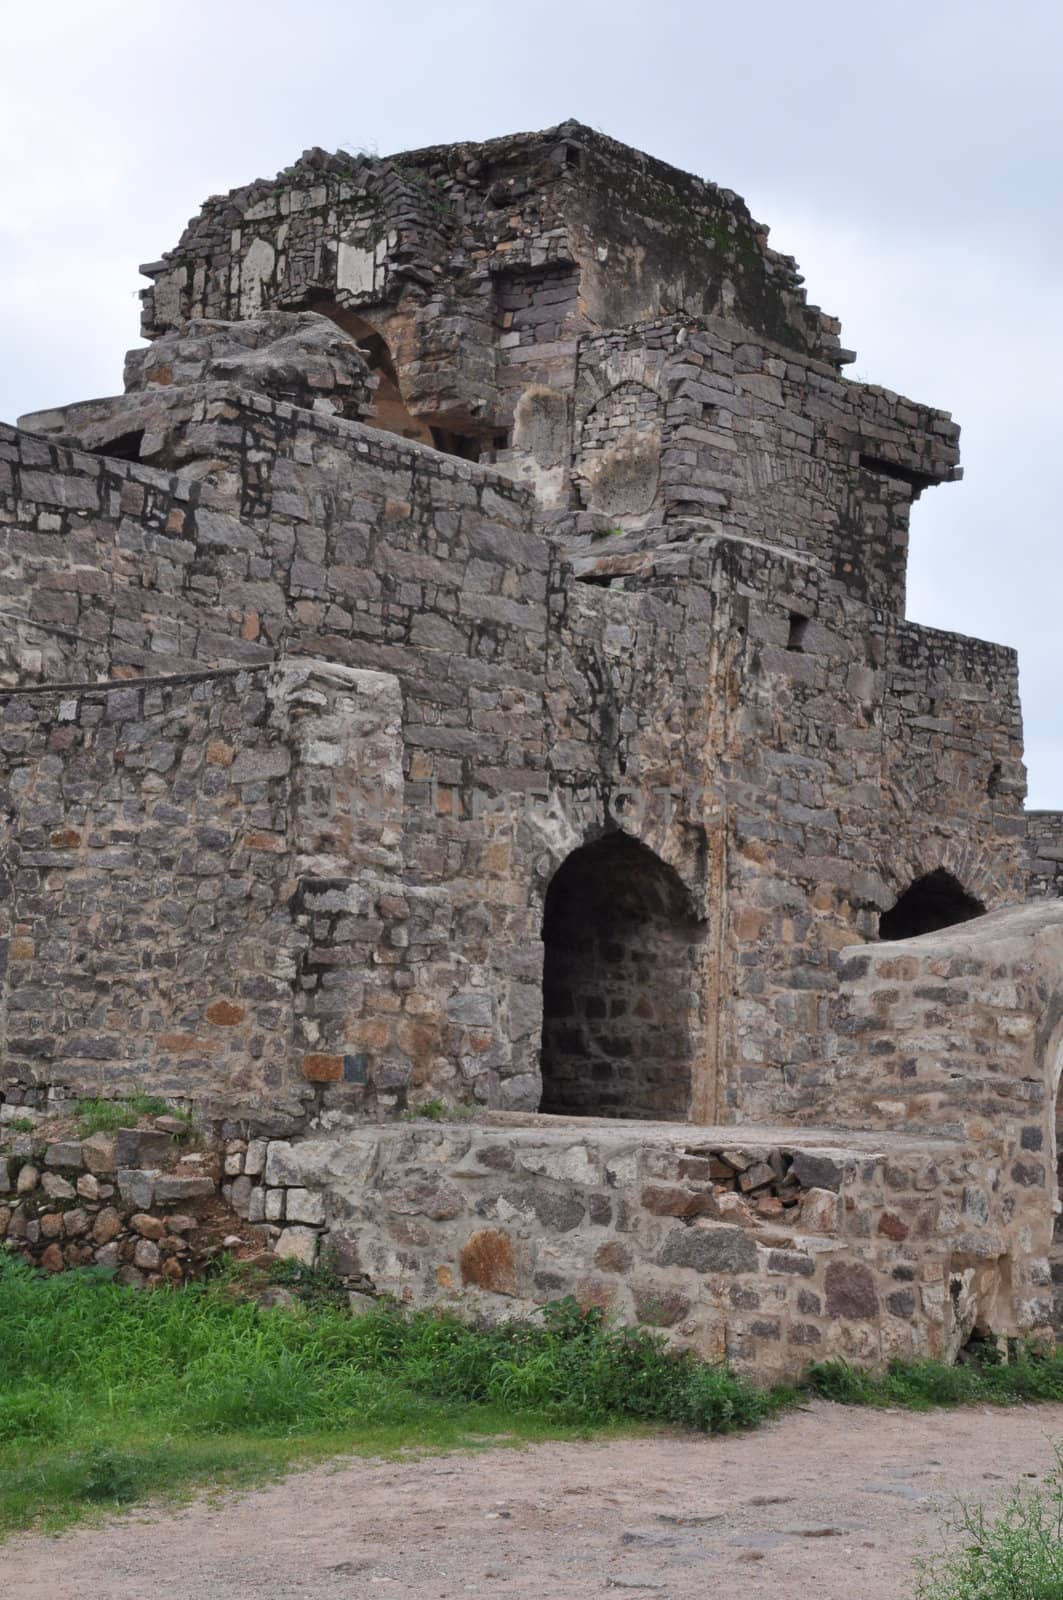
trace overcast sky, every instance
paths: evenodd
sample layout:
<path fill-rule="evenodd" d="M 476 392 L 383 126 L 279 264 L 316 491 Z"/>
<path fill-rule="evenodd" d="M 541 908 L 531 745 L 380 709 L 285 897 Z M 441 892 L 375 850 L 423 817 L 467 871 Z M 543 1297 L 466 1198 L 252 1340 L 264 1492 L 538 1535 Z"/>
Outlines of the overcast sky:
<path fill-rule="evenodd" d="M 1060 514 L 1056 495 L 1062 310 L 1060 188 L 1063 147 L 1063 7 L 1055 0 L 919 0 L 880 5 L 672 0 L 401 0 L 210 0 L 163 6 L 125 0 L 44 0 L 4 10 L 0 139 L 3 168 L 0 243 L 0 417 L 119 390 L 123 351 L 137 342 L 139 265 L 168 249 L 206 196 L 276 172 L 310 145 L 381 152 L 549 126 L 571 116 L 741 193 L 780 249 L 799 258 L 812 300 L 843 319 L 843 342 L 859 351 L 853 374 L 950 410 L 963 426 L 964 483 L 929 490 L 914 511 L 909 614 L 919 621 L 1018 646 L 1026 716 L 1029 805 L 1063 807 L 1063 711 L 1060 706 Z"/>

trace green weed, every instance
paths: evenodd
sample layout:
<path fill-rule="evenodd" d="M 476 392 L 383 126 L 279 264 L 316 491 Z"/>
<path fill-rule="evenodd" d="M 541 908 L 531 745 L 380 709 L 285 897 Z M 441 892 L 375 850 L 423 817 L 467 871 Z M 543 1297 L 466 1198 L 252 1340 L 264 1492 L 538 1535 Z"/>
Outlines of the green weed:
<path fill-rule="evenodd" d="M 916 1600 L 1059 1600 L 1063 1593 L 1063 1456 L 1057 1455 L 1057 1465 L 1040 1487 L 1014 1490 L 998 1513 L 991 1517 L 981 1505 L 961 1505 L 945 1526 L 961 1545 L 921 1564 Z"/>
<path fill-rule="evenodd" d="M 410 1108 L 402 1114 L 405 1121 L 423 1120 L 436 1121 L 467 1121 L 475 1119 L 479 1114 L 477 1108 L 459 1104 L 451 1105 L 440 1099 L 434 1099 Z"/>
<path fill-rule="evenodd" d="M 847 1405 L 892 1406 L 921 1411 L 960 1404 L 1009 1404 L 1026 1401 L 1063 1401 L 1063 1347 L 1045 1348 L 1015 1345 L 1005 1362 L 990 1346 L 977 1359 L 950 1365 L 938 1360 L 894 1361 L 879 1375 L 834 1360 L 812 1365 L 805 1374 L 804 1387 L 809 1393 Z"/>
<path fill-rule="evenodd" d="M 190 1125 L 190 1118 L 187 1113 L 176 1111 L 161 1097 L 138 1093 L 115 1100 L 92 1098 L 78 1099 L 74 1104 L 73 1113 L 77 1121 L 77 1130 L 80 1137 L 85 1138 L 97 1132 L 113 1132 L 124 1127 L 135 1126 L 141 1117 L 171 1115 L 179 1117 Z"/>

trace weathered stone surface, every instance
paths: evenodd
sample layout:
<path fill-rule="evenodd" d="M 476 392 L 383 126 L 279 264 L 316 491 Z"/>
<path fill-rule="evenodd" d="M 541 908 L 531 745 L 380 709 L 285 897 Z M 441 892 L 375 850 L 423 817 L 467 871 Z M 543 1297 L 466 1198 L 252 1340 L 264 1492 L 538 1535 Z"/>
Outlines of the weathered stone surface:
<path fill-rule="evenodd" d="M 286 1217 L 289 1222 L 317 1225 L 322 1224 L 325 1219 L 324 1197 L 319 1193 L 295 1187 L 288 1189 L 286 1196 Z"/>
<path fill-rule="evenodd" d="M 74 1169 L 82 1167 L 82 1148 L 79 1141 L 65 1141 L 49 1145 L 45 1151 L 44 1166 L 54 1168 Z"/>
<path fill-rule="evenodd" d="M 793 1175 L 802 1186 L 810 1190 L 838 1191 L 844 1174 L 842 1167 L 837 1158 L 817 1152 L 797 1152 L 794 1157 L 792 1168 Z"/>
<path fill-rule="evenodd" d="M 510 1296 L 516 1293 L 516 1266 L 512 1237 L 502 1229 L 478 1229 L 465 1241 L 460 1252 L 461 1282 L 495 1293 Z"/>
<path fill-rule="evenodd" d="M 716 1209 L 711 1193 L 690 1191 L 683 1189 L 664 1186 L 648 1186 L 641 1193 L 641 1205 L 655 1215 L 687 1218 L 716 1215 Z"/>
<path fill-rule="evenodd" d="M 92 1238 L 97 1245 L 106 1246 L 121 1233 L 122 1222 L 119 1213 L 112 1207 L 108 1206 L 99 1210 L 92 1227 Z"/>
<path fill-rule="evenodd" d="M 274 1253 L 283 1259 L 292 1259 L 307 1265 L 313 1265 L 316 1258 L 319 1236 L 315 1230 L 309 1227 L 296 1226 L 283 1228 L 274 1245 Z"/>
<path fill-rule="evenodd" d="M 155 1186 L 159 1176 L 158 1171 L 120 1168 L 117 1173 L 117 1183 L 120 1195 L 124 1202 L 145 1211 L 152 1203 L 155 1196 Z"/>
<path fill-rule="evenodd" d="M 108 1176 L 116 1171 L 117 1165 L 116 1149 L 117 1143 L 115 1136 L 97 1132 L 81 1142 L 82 1157 L 85 1168 L 96 1177 Z"/>
<path fill-rule="evenodd" d="M 118 1130 L 115 1143 L 115 1161 L 119 1168 L 154 1167 L 166 1161 L 172 1147 L 170 1135 L 157 1129 L 140 1129 L 133 1128 Z"/>
<path fill-rule="evenodd" d="M 160 1175 L 154 1181 L 154 1196 L 156 1203 L 179 1202 L 212 1195 L 215 1191 L 214 1183 L 208 1176 L 200 1176 Z"/>
<path fill-rule="evenodd" d="M 750 1235 L 739 1229 L 723 1226 L 674 1229 L 668 1236 L 659 1259 L 660 1265 L 691 1268 L 697 1272 L 733 1274 L 755 1271 L 757 1263 L 757 1247 Z"/>
<path fill-rule="evenodd" d="M 56 1173 L 46 1171 L 41 1178 L 41 1186 L 50 1200 L 66 1200 L 75 1198 L 75 1188 L 68 1180 Z"/>
<path fill-rule="evenodd" d="M 838 1195 L 829 1189 L 810 1188 L 803 1193 L 800 1200 L 799 1225 L 803 1232 L 828 1235 L 834 1234 L 839 1227 L 840 1211 Z"/>
<path fill-rule="evenodd" d="M 143 1238 L 157 1242 L 163 1237 L 167 1227 L 160 1218 L 147 1214 L 139 1213 L 133 1215 L 130 1219 L 130 1226 Z"/>
<path fill-rule="evenodd" d="M 833 1262 L 828 1265 L 825 1276 L 826 1308 L 830 1316 L 851 1319 L 873 1319 L 878 1313 L 878 1301 L 873 1273 L 868 1267 L 858 1263 Z"/>

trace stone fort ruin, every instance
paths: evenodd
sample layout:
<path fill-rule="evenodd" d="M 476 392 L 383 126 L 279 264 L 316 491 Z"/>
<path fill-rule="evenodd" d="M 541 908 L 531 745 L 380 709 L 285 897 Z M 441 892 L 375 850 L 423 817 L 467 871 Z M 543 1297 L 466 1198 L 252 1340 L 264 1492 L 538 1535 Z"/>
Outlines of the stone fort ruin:
<path fill-rule="evenodd" d="M 959 477 L 958 428 L 947 414 L 843 376 L 852 354 L 739 198 L 571 122 L 546 132 L 378 158 L 312 150 L 276 177 L 209 199 L 172 251 L 144 268 L 142 347 L 127 357 L 124 395 L 35 414 L 0 430 L 3 979 L 0 1000 L 4 1119 L 36 1118 L 71 1096 L 149 1090 L 191 1107 L 220 1140 L 216 1177 L 161 1175 L 157 1145 L 44 1156 L 70 1194 L 0 1193 L 9 1244 L 54 1267 L 104 1259 L 152 1282 L 180 1228 L 132 1259 L 98 1223 L 109 1194 L 146 1213 L 221 1184 L 225 1204 L 283 1253 L 330 1258 L 376 1290 L 495 1316 L 571 1293 L 761 1374 L 789 1373 L 828 1353 L 875 1364 L 897 1354 L 955 1354 L 972 1335 L 1047 1336 L 1063 1327 L 1056 1121 L 1063 1029 L 1063 815 L 1027 812 L 1015 654 L 905 620 L 908 515 L 923 490 Z"/>

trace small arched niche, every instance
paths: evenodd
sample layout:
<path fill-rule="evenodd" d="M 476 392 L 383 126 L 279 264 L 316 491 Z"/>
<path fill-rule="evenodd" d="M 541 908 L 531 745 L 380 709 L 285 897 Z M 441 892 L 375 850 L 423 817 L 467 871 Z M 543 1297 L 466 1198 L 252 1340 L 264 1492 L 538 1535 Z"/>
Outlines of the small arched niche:
<path fill-rule="evenodd" d="M 553 1114 L 673 1120 L 689 1118 L 693 1065 L 698 1034 L 701 950 L 706 931 L 679 876 L 648 848 L 619 831 L 576 849 L 559 868 L 547 891 L 543 924 L 544 955 L 541 1110 Z"/>
<path fill-rule="evenodd" d="M 436 444 L 431 427 L 410 412 L 403 398 L 391 350 L 385 338 L 367 319 L 331 300 L 324 299 L 313 302 L 309 309 L 327 317 L 349 335 L 364 353 L 372 373 L 379 381 L 373 398 L 374 414 L 370 420 L 383 431 L 430 446 Z"/>
<path fill-rule="evenodd" d="M 939 868 L 915 880 L 901 895 L 892 907 L 881 915 L 879 926 L 879 938 L 886 942 L 912 938 L 972 920 L 984 914 L 986 909 L 983 903 L 967 893 L 959 881 L 947 870 Z"/>

